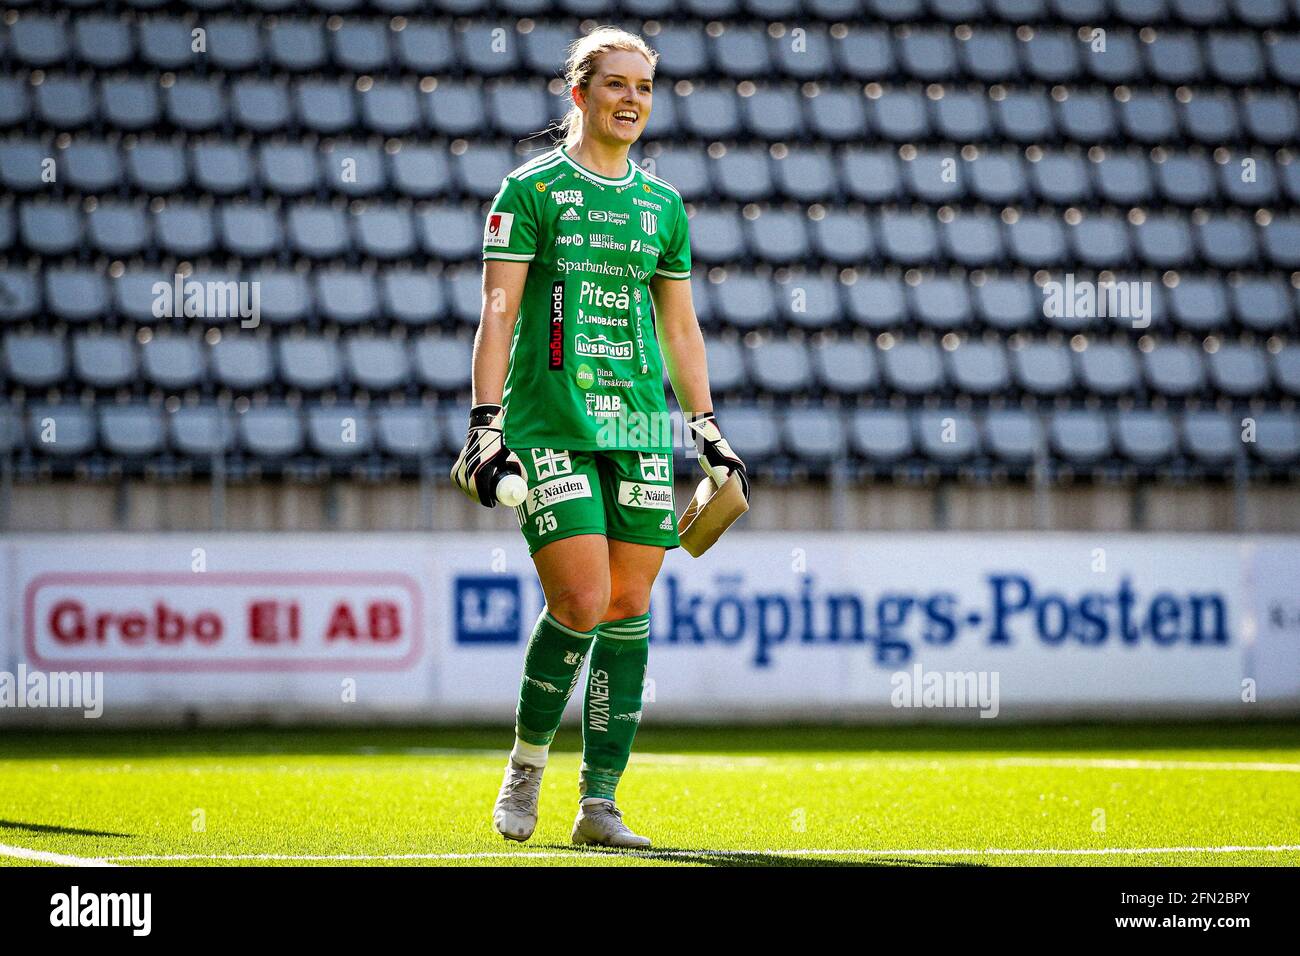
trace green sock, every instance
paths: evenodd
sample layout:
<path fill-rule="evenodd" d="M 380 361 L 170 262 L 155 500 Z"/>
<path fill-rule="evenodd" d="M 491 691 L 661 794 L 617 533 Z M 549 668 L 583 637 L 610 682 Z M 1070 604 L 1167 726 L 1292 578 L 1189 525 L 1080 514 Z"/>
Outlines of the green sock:
<path fill-rule="evenodd" d="M 566 705 L 577 683 L 596 631 L 580 632 L 559 623 L 544 606 L 532 633 L 527 649 L 516 716 L 516 733 L 519 739 L 534 745 L 550 745 L 558 728 Z"/>
<path fill-rule="evenodd" d="M 585 693 L 583 723 L 583 761 L 580 774 L 580 798 L 598 797 L 613 800 L 617 783 L 628 762 L 634 738 L 641 718 L 642 694 L 648 658 L 649 613 L 600 624 L 597 629 Z"/>

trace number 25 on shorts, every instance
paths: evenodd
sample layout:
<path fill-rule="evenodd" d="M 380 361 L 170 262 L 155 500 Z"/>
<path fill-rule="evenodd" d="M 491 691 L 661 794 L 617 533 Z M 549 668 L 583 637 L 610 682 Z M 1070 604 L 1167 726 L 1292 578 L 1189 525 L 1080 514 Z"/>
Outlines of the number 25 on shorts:
<path fill-rule="evenodd" d="M 536 515 L 537 529 L 537 534 L 545 534 L 557 530 L 557 524 L 555 516 L 552 512 L 545 512 L 540 514 Z"/>

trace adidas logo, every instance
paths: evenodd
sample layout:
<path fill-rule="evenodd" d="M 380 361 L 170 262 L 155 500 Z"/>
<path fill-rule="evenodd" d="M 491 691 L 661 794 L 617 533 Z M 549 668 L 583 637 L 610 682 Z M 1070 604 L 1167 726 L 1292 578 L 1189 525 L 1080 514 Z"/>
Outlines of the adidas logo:
<path fill-rule="evenodd" d="M 673 530 L 673 514 L 669 514 L 664 517 L 659 526 L 660 530 Z"/>
<path fill-rule="evenodd" d="M 569 207 L 559 218 L 563 221 L 568 221 L 581 220 L 580 216 L 573 207 Z"/>

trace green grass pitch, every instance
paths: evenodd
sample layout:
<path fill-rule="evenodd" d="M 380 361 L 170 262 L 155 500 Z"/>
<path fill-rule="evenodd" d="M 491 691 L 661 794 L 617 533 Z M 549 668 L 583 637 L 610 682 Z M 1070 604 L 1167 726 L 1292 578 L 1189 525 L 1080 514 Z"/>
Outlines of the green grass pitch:
<path fill-rule="evenodd" d="M 527 844 L 507 843 L 491 828 L 490 815 L 511 734 L 508 729 L 245 730 L 60 732 L 6 731 L 0 738 L 0 865 L 44 865 L 66 857 L 104 859 L 119 865 L 848 865 L 1300 865 L 1300 723 L 1025 726 L 980 724 L 953 727 L 724 729 L 644 727 L 619 793 L 626 821 L 655 840 L 654 850 L 631 853 L 573 848 L 567 841 L 577 803 L 578 730 L 562 727 L 544 781 L 539 829 Z"/>

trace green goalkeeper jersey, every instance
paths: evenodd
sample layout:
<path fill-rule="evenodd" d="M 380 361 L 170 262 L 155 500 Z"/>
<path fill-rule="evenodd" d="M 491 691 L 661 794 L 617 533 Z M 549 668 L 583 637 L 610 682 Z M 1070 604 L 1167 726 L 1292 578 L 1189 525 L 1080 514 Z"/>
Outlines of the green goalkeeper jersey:
<path fill-rule="evenodd" d="M 512 171 L 503 181 L 484 226 L 483 258 L 530 263 L 514 334 L 504 393 L 504 441 L 511 448 L 667 451 L 672 449 L 660 353 L 648 283 L 653 275 L 676 280 L 689 280 L 691 268 L 687 216 L 678 191 L 629 160 L 625 176 L 612 180 L 582 167 L 561 145 Z"/>

